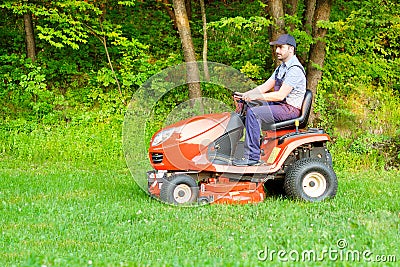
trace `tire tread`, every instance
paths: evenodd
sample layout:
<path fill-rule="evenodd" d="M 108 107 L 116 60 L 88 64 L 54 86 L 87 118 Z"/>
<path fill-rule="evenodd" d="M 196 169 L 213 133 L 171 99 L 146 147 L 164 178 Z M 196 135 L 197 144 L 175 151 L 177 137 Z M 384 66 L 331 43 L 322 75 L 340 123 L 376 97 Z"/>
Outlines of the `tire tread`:
<path fill-rule="evenodd" d="M 337 178 L 335 173 L 332 167 L 324 161 L 320 159 L 312 158 L 304 158 L 296 161 L 288 171 L 285 178 L 284 185 L 284 189 L 287 195 L 292 198 L 297 199 L 309 201 L 320 201 L 326 198 L 332 198 L 336 195 L 338 184 Z M 327 180 L 328 187 L 326 191 L 322 196 L 315 198 L 310 197 L 303 193 L 301 186 L 302 178 L 309 172 L 315 169 L 320 172 L 324 172 L 324 176 Z"/>

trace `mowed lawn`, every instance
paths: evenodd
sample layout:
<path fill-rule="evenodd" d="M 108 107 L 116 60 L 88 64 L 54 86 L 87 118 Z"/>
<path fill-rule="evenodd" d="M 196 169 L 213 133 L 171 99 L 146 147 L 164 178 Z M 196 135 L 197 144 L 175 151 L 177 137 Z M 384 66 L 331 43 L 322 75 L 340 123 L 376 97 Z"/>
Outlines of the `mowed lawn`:
<path fill-rule="evenodd" d="M 14 158 L 6 155 L 0 161 L 0 266 L 269 266 L 273 265 L 332 266 L 368 266 L 378 261 L 385 266 L 397 266 L 400 260 L 399 246 L 400 234 L 400 172 L 368 170 L 355 172 L 348 170 L 336 171 L 340 182 L 336 199 L 318 203 L 305 203 L 277 197 L 268 197 L 263 203 L 244 205 L 210 205 L 199 207 L 184 208 L 169 206 L 151 198 L 137 186 L 122 158 L 108 161 L 105 157 L 103 162 L 80 162 L 51 159 L 39 161 L 21 159 L 24 155 Z"/>

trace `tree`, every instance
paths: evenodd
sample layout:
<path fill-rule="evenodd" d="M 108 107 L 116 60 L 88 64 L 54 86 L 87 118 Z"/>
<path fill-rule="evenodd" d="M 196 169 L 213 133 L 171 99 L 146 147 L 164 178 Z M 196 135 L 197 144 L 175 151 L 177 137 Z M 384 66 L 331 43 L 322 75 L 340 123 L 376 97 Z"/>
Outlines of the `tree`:
<path fill-rule="evenodd" d="M 315 10 L 312 21 L 312 35 L 316 43 L 311 44 L 307 65 L 306 67 L 307 71 L 307 84 L 309 88 L 313 91 L 314 95 L 316 94 L 318 82 L 321 80 L 322 74 L 322 70 L 325 58 L 325 49 L 326 45 L 323 39 L 327 31 L 327 30 L 318 26 L 318 21 L 325 21 L 329 20 L 332 2 L 332 0 L 317 0 L 316 2 Z M 314 118 L 312 112 L 311 117 L 311 122 Z"/>
<path fill-rule="evenodd" d="M 189 91 L 189 99 L 196 99 L 201 97 L 201 90 L 199 80 L 199 70 L 197 64 L 195 64 L 196 60 L 195 50 L 192 39 L 189 21 L 186 10 L 185 1 L 183 0 L 173 0 L 174 11 L 177 25 L 180 37 L 182 44 L 185 62 L 187 63 L 187 79 Z"/>
<path fill-rule="evenodd" d="M 203 26 L 203 60 L 204 70 L 205 80 L 208 81 L 210 80 L 209 72 L 208 68 L 207 59 L 208 46 L 207 33 L 207 23 L 206 16 L 205 5 L 204 0 L 200 0 L 201 11 Z"/>
<path fill-rule="evenodd" d="M 14 13 L 19 15 L 23 17 L 24 28 L 25 34 L 25 44 L 26 56 L 33 61 L 37 60 L 36 59 L 36 44 L 35 40 L 34 27 L 32 17 L 32 12 L 29 7 L 28 3 L 21 3 L 10 1 L 5 1 L 4 3 L 0 4 L 0 8 L 4 8 L 10 10 Z"/>
<path fill-rule="evenodd" d="M 36 47 L 35 42 L 34 29 L 32 19 L 32 14 L 30 13 L 26 13 L 23 15 L 24 19 L 24 24 L 26 40 L 26 49 L 27 57 L 34 61 L 36 60 Z"/>
<path fill-rule="evenodd" d="M 284 28 L 285 24 L 284 19 L 284 9 L 283 0 L 270 0 L 268 6 L 268 11 L 270 15 L 273 19 L 274 24 L 270 26 L 270 36 L 271 40 L 275 40 L 278 39 L 279 35 L 283 34 L 284 32 Z M 273 58 L 276 66 L 280 63 L 276 56 L 274 51 L 272 51 Z M 273 47 L 270 49 L 274 49 Z"/>

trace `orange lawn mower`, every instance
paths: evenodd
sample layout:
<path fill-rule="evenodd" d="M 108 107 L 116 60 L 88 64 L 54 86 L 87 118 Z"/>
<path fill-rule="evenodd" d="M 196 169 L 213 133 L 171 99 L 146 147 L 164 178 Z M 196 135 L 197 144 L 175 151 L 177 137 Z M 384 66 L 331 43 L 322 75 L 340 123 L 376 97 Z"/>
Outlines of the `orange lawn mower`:
<path fill-rule="evenodd" d="M 265 199 L 266 193 L 278 185 L 288 197 L 313 202 L 335 197 L 338 184 L 336 175 L 332 167 L 332 159 L 327 147 L 330 138 L 323 129 L 311 128 L 305 129 L 308 121 L 312 102 L 312 94 L 311 90 L 306 90 L 301 110 L 301 115 L 297 118 L 268 125 L 262 123 L 260 140 L 261 156 L 262 163 L 250 166 L 236 166 L 232 164 L 233 159 L 243 157 L 244 151 L 243 133 L 245 113 L 247 106 L 257 104 L 253 102 L 247 103 L 235 96 L 236 111 L 196 116 L 168 126 L 155 133 L 151 139 L 148 153 L 153 170 L 147 172 L 148 190 L 151 195 L 167 203 L 178 205 L 186 205 L 216 203 L 240 204 L 261 202 Z"/>

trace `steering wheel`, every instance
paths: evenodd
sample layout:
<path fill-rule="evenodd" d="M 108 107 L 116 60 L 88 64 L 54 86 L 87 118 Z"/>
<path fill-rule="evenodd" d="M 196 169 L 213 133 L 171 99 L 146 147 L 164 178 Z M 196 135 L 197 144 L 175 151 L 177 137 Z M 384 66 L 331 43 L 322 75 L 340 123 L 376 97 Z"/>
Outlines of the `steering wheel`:
<path fill-rule="evenodd" d="M 245 116 L 246 114 L 247 107 L 263 106 L 264 104 L 263 102 L 259 100 L 255 100 L 247 101 L 243 100 L 241 95 L 233 93 L 233 97 L 235 104 L 236 110 L 236 114 L 237 113 L 242 116 Z"/>

